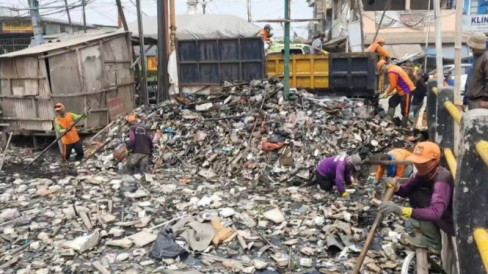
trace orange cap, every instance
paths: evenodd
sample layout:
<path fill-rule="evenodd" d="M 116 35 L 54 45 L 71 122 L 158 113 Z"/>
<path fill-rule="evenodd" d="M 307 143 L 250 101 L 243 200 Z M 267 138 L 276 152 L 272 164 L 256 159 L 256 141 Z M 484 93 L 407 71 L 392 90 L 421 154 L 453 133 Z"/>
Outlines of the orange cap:
<path fill-rule="evenodd" d="M 438 144 L 431 142 L 427 141 L 425 142 L 421 142 L 416 145 L 413 151 L 413 154 L 409 156 L 406 160 L 409 161 L 413 162 L 415 164 L 424 164 L 432 160 L 439 161 L 441 157 L 441 152 L 440 148 Z"/>
<path fill-rule="evenodd" d="M 128 123 L 132 124 L 133 123 L 137 121 L 138 119 L 136 115 L 130 115 L 127 119 Z"/>
<path fill-rule="evenodd" d="M 60 103 L 56 103 L 54 107 L 56 112 L 64 111 L 65 109 L 65 108 L 64 104 Z"/>
<path fill-rule="evenodd" d="M 377 63 L 377 68 L 379 72 L 382 68 L 387 62 L 385 60 L 381 60 Z"/>
<path fill-rule="evenodd" d="M 381 44 L 385 44 L 386 42 L 384 39 L 380 38 L 379 37 L 376 41 L 376 43 Z"/>

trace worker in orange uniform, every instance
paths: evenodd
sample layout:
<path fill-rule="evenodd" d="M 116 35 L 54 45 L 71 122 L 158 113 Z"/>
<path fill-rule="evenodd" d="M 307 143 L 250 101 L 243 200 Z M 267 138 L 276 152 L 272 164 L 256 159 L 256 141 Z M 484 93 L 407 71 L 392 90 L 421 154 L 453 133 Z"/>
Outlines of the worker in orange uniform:
<path fill-rule="evenodd" d="M 269 24 L 266 24 L 263 30 L 260 31 L 257 36 L 260 37 L 262 37 L 265 42 L 270 42 L 270 39 L 273 35 L 271 33 L 272 28 L 271 27 Z"/>
<path fill-rule="evenodd" d="M 377 65 L 378 71 L 381 73 L 387 73 L 390 81 L 390 86 L 383 96 L 384 99 L 391 95 L 394 90 L 397 92 L 390 98 L 388 103 L 389 107 L 387 113 L 390 118 L 393 119 L 396 109 L 399 104 L 401 105 L 401 110 L 403 118 L 402 121 L 402 126 L 406 127 L 408 124 L 408 119 L 410 110 L 411 98 L 416 87 L 406 72 L 400 67 L 392 64 L 388 64 L 385 60 L 380 60 Z"/>
<path fill-rule="evenodd" d="M 367 50 L 367 52 L 376 53 L 379 55 L 385 57 L 383 58 L 391 59 L 392 57 L 390 53 L 383 47 L 385 44 L 386 43 L 384 39 L 379 38 L 372 44 L 370 46 Z"/>
<path fill-rule="evenodd" d="M 375 182 L 379 182 L 382 178 L 385 172 L 388 178 L 398 178 L 409 177 L 413 171 L 410 166 L 400 165 L 390 165 L 386 166 L 380 165 L 377 170 L 375 178 Z M 385 154 L 379 156 L 379 160 L 384 161 L 405 161 L 412 153 L 406 149 L 400 148 L 396 148 L 389 151 Z"/>
<path fill-rule="evenodd" d="M 55 106 L 55 110 L 58 116 L 55 119 L 55 130 L 60 134 L 65 134 L 61 139 L 63 146 L 63 160 L 69 160 L 71 155 L 72 150 L 74 149 L 76 153 L 75 160 L 79 161 L 83 158 L 84 154 L 82 142 L 78 134 L 76 127 L 73 127 L 70 131 L 66 132 L 77 120 L 85 118 L 83 116 L 70 112 L 65 112 L 65 106 L 61 103 L 57 103 Z"/>

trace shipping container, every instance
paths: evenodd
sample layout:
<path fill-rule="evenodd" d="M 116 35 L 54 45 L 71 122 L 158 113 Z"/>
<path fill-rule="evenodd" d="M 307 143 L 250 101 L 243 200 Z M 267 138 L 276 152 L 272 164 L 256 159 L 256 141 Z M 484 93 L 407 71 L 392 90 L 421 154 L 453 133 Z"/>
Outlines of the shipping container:
<path fill-rule="evenodd" d="M 265 79 L 265 57 L 263 43 L 261 37 L 252 37 L 248 38 L 217 39 L 203 40 L 177 40 L 177 56 L 179 84 L 181 87 L 190 86 L 221 85 L 225 82 L 247 82 L 254 79 Z"/>

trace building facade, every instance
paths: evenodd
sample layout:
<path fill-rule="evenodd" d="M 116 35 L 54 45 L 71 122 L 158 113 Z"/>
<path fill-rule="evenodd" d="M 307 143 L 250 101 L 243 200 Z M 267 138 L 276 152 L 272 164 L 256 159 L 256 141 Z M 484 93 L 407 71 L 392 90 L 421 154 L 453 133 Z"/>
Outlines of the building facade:
<path fill-rule="evenodd" d="M 4 16 L 0 18 L 0 54 L 21 50 L 28 47 L 33 36 L 33 29 L 31 19 L 30 17 L 12 16 Z M 47 18 L 42 18 L 41 22 L 44 35 L 54 35 L 63 33 L 76 32 L 81 31 L 84 29 L 83 25 L 75 23 L 70 26 L 68 22 Z M 95 29 L 99 27 L 95 25 L 86 25 L 87 29 Z"/>

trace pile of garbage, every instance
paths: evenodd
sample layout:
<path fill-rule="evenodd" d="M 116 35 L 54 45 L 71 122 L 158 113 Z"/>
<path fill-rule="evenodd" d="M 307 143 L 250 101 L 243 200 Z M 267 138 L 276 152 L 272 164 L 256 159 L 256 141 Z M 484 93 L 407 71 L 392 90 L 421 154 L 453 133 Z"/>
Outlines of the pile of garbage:
<path fill-rule="evenodd" d="M 58 163 L 45 165 L 46 170 L 57 171 L 46 178 L 19 173 L 7 174 L 0 184 L 0 231 L 1 251 L 0 269 L 13 273 L 87 272 L 114 273 L 137 273 L 183 271 L 194 273 L 240 272 L 252 273 L 309 272 L 316 270 L 326 273 L 345 273 L 351 271 L 363 244 L 381 198 L 383 188 L 365 180 L 371 169 L 356 175 L 356 188 L 351 200 L 341 199 L 336 192 L 328 193 L 313 187 L 302 187 L 310 178 L 317 163 L 326 157 L 343 153 L 359 153 L 363 159 L 403 144 L 404 138 L 392 124 L 381 119 L 367 101 L 313 96 L 303 91 L 294 91 L 285 101 L 281 83 L 270 80 L 227 86 L 218 93 L 179 97 L 162 105 L 137 108 L 134 112 L 143 124 L 154 131 L 153 165 L 147 174 L 123 174 L 114 153 L 128 138 L 129 126 L 123 116 L 89 141 L 94 143 L 90 159 L 67 167 L 76 174 L 62 172 L 66 167 Z M 364 263 L 364 273 L 398 272 L 405 253 L 400 237 L 403 226 L 389 218 Z"/>

